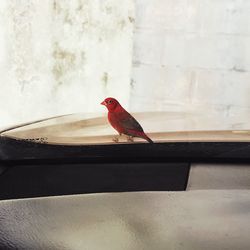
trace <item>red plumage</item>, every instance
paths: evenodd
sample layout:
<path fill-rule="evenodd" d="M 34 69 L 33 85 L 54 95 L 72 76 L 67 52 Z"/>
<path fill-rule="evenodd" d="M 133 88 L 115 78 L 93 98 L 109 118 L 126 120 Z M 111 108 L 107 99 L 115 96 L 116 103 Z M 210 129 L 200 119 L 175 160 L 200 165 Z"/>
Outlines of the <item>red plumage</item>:
<path fill-rule="evenodd" d="M 118 131 L 119 134 L 124 134 L 133 137 L 137 137 L 142 138 L 146 140 L 150 143 L 154 142 L 144 133 L 143 129 L 136 119 L 124 109 L 116 99 L 109 97 L 104 100 L 101 104 L 106 106 L 108 110 L 108 119 L 113 128 Z"/>

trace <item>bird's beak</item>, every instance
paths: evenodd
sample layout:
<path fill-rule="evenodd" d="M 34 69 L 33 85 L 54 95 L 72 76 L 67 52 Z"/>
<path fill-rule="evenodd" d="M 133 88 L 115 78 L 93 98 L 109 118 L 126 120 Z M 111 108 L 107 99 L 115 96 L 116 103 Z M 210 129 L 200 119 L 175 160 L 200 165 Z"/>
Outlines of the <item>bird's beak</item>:
<path fill-rule="evenodd" d="M 104 101 L 100 103 L 102 104 L 101 105 L 107 106 L 106 105 L 108 104 Z"/>

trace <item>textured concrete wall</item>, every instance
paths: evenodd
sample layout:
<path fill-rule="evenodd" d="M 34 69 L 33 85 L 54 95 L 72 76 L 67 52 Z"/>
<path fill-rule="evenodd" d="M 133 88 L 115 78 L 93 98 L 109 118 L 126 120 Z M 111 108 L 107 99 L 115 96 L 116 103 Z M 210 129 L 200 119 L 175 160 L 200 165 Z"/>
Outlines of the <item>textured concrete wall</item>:
<path fill-rule="evenodd" d="M 104 110 L 99 106 L 100 102 L 105 96 L 112 95 L 117 96 L 123 103 L 128 104 L 129 96 L 132 49 L 132 40 L 134 21 L 134 5 L 133 0 L 45 0 L 41 1 L 31 0 L 11 0 L 0 2 L 0 73 L 1 77 L 0 86 L 0 127 L 17 123 L 55 115 L 76 112 L 94 112 Z"/>
<path fill-rule="evenodd" d="M 241 122 L 239 117 L 249 117 L 250 105 L 250 1 L 244 0 L 136 0 L 136 13 L 134 45 L 133 72 L 131 83 L 132 87 L 131 96 L 131 109 L 136 110 L 164 110 L 192 112 L 215 114 Z"/>
<path fill-rule="evenodd" d="M 101 112 L 105 110 L 99 105 L 100 100 L 106 96 L 115 96 L 132 111 L 177 111 L 202 114 L 222 116 L 224 120 L 235 121 L 235 128 L 243 128 L 250 111 L 250 1 L 246 0 L 76 0 L 69 1 L 62 0 L 11 0 L 0 2 L 0 89 L 0 127 L 12 124 L 60 114 L 80 112 Z M 133 42 L 134 43 L 133 62 L 133 70 L 131 75 L 132 53 Z M 133 35 L 134 19 L 136 27 Z M 134 17 L 134 6 L 137 12 Z"/>

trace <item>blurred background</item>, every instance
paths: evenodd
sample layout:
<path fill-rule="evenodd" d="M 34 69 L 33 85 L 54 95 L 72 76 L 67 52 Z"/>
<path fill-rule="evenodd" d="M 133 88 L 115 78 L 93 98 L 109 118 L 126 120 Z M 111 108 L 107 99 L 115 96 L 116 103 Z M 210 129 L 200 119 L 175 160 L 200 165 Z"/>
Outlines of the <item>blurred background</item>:
<path fill-rule="evenodd" d="M 130 111 L 136 112 L 153 111 L 165 111 L 197 116 L 206 114 L 216 119 L 233 120 L 235 128 L 245 128 L 250 111 L 250 1 L 246 0 L 70 0 L 10 0 L 0 2 L 0 90 L 0 127 L 68 113 L 88 112 L 103 113 L 107 111 L 99 104 L 105 97 L 114 96 Z"/>

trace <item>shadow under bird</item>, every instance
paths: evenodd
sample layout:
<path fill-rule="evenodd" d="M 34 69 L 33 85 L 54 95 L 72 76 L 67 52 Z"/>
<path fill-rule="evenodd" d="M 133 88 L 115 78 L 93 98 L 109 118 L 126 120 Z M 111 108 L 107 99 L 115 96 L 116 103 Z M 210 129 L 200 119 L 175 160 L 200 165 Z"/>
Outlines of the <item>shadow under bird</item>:
<path fill-rule="evenodd" d="M 133 137 L 137 137 L 142 138 L 146 140 L 150 143 L 154 142 L 144 133 L 143 129 L 136 119 L 122 107 L 120 103 L 114 98 L 109 97 L 104 100 L 101 104 L 105 106 L 108 110 L 108 118 L 109 122 L 114 129 L 121 135 L 123 134 L 128 136 L 128 140 L 133 141 Z M 113 141 L 118 142 L 118 138 L 117 138 Z"/>

